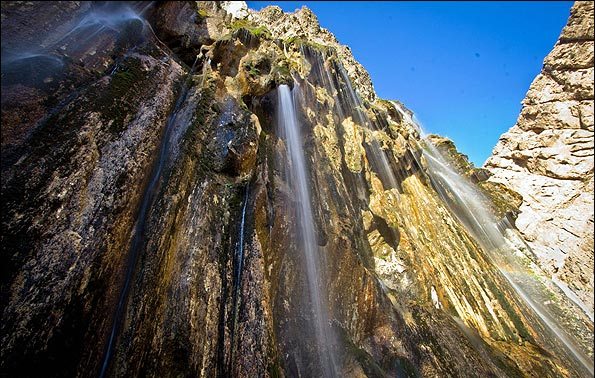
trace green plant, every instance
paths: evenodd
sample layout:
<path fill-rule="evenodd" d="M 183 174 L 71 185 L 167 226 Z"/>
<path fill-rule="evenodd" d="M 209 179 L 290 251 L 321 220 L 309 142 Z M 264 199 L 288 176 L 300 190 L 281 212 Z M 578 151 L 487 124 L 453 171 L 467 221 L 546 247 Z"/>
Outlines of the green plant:
<path fill-rule="evenodd" d="M 248 20 L 244 19 L 238 19 L 240 20 L 235 20 L 231 23 L 230 27 L 233 32 L 237 31 L 241 29 L 247 30 L 252 35 L 259 38 L 270 39 L 272 38 L 271 32 L 263 25 L 259 26 Z"/>
<path fill-rule="evenodd" d="M 197 10 L 198 19 L 199 21 L 204 19 L 208 17 L 208 14 L 206 10 L 201 8 Z"/>
<path fill-rule="evenodd" d="M 308 40 L 298 36 L 293 36 L 284 40 L 283 43 L 288 46 L 290 45 L 301 46 L 306 46 L 314 49 L 320 51 L 326 51 L 330 49 L 331 49 L 331 47 L 320 43 Z"/>

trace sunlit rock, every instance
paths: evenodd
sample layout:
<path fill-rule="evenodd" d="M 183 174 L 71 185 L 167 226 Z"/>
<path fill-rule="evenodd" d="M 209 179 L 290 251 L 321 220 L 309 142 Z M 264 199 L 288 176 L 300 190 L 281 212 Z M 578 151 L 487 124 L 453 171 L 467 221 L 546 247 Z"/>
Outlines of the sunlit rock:
<path fill-rule="evenodd" d="M 502 184 L 520 194 L 523 200 L 519 208 L 517 226 L 535 254 L 541 266 L 550 276 L 563 282 L 575 293 L 584 310 L 593 317 L 593 103 L 593 30 L 593 4 L 589 2 L 577 2 L 572 8 L 570 18 L 552 52 L 545 58 L 543 69 L 531 85 L 516 125 L 503 135 L 485 165 L 491 174 L 489 181 Z"/>

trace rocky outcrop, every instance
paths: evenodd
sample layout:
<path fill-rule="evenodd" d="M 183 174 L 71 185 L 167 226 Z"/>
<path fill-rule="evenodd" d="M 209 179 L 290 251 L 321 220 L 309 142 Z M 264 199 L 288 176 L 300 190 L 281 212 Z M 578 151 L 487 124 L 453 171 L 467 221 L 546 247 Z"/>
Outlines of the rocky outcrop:
<path fill-rule="evenodd" d="M 593 91 L 594 75 L 593 2 L 578 0 L 572 8 L 570 18 L 554 48 L 545 59 L 542 71 L 534 80 L 528 91 L 517 123 L 501 137 L 484 167 L 492 174 L 488 182 L 499 183 L 520 194 L 523 198 L 516 225 L 531 248 L 540 264 L 553 278 L 569 288 L 583 304 L 584 309 L 593 317 L 593 271 L 594 267 L 593 220 L 593 176 L 594 160 Z"/>
<path fill-rule="evenodd" d="M 355 60 L 348 46 L 341 45 L 334 35 L 328 30 L 320 27 L 318 20 L 311 10 L 305 6 L 293 13 L 284 13 L 279 6 L 269 6 L 258 12 L 252 11 L 246 18 L 267 27 L 273 37 L 282 40 L 285 46 L 297 42 L 303 42 L 308 44 L 332 49 L 336 50 L 337 55 L 353 84 L 357 88 L 360 95 L 367 100 L 373 101 L 377 98 L 369 75 L 365 68 Z"/>
<path fill-rule="evenodd" d="M 145 4 L 91 4 L 90 8 L 62 7 L 69 26 L 51 38 L 69 43 L 40 46 L 44 57 L 66 63 L 52 75 L 17 75 L 25 65 L 14 60 L 9 76 L 2 76 L 2 308 L 0 368 L 9 376 L 237 376 L 321 376 L 325 371 L 320 355 L 333 355 L 337 376 L 579 376 L 582 370 L 542 323 L 436 191 L 422 157 L 419 131 L 402 107 L 376 98 L 367 73 L 306 8 L 290 15 L 273 6 L 256 13 L 234 2 L 156 2 Z M 316 344 L 311 282 L 305 268 L 297 199 L 286 135 L 279 127 L 278 89 L 282 85 L 290 85 L 310 196 L 315 256 L 329 337 L 325 345 Z M 3 2 L 3 30 L 17 30 L 27 16 L 35 18 L 44 3 Z M 44 104 L 28 118 L 16 106 L 25 93 L 36 93 L 34 104 Z M 62 92 L 44 86 L 53 81 Z M 581 346 L 593 344 L 587 333 Z"/>

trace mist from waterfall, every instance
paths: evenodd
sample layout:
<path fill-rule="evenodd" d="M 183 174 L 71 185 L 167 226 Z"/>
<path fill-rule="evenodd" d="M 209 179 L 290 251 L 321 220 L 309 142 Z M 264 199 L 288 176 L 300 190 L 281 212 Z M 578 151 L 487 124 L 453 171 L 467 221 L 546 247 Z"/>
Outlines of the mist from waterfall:
<path fill-rule="evenodd" d="M 119 34 L 129 32 L 128 28 L 134 23 L 138 23 L 144 29 L 147 24 L 142 14 L 153 4 L 150 3 L 142 9 L 138 10 L 133 8 L 129 3 L 107 2 L 102 4 L 93 4 L 89 12 L 85 13 L 71 29 L 58 38 L 52 45 L 57 46 L 66 43 L 86 43 L 104 32 L 110 31 Z"/>
<path fill-rule="evenodd" d="M 278 125 L 285 138 L 290 176 L 290 186 L 296 197 L 298 233 L 302 237 L 298 244 L 303 255 L 310 302 L 313 318 L 313 329 L 323 375 L 325 377 L 335 377 L 338 373 L 337 365 L 332 348 L 334 336 L 330 327 L 327 305 L 324 296 L 321 276 L 324 272 L 324 264 L 321 264 L 320 251 L 317 241 L 311 204 L 310 187 L 306 165 L 303 142 L 294 102 L 293 93 L 287 85 L 279 85 L 278 90 Z"/>
<path fill-rule="evenodd" d="M 130 51 L 147 39 L 147 37 L 157 39 L 149 23 L 145 20 L 144 15 L 154 2 L 134 4 L 125 2 L 106 2 L 102 3 L 92 3 L 87 10 L 47 35 L 40 36 L 41 40 L 38 46 L 34 47 L 7 43 L 2 45 L 2 85 L 18 82 L 38 85 L 54 75 L 65 73 L 72 64 L 85 64 L 85 59 L 108 47 L 112 42 L 123 44 L 130 43 Z M 115 71 L 117 64 L 110 71 Z"/>

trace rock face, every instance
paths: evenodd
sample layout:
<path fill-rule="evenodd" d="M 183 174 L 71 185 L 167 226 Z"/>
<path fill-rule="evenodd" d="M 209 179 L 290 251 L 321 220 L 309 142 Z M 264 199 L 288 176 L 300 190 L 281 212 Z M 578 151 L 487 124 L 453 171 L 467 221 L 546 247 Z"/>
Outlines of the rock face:
<path fill-rule="evenodd" d="M 484 166 L 491 174 L 489 182 L 500 183 L 523 196 L 516 225 L 533 251 L 544 270 L 574 293 L 583 304 L 584 309 L 593 317 L 593 271 L 594 267 L 593 220 L 594 195 L 593 180 L 594 157 L 593 90 L 594 77 L 593 2 L 577 1 L 572 8 L 570 18 L 554 48 L 545 59 L 542 71 L 534 80 L 523 102 L 523 107 L 517 122 L 507 133 L 503 134 Z"/>
<path fill-rule="evenodd" d="M 2 308 L 0 365 L 2 376 L 196 376 L 281 377 L 330 375 L 321 356 L 332 356 L 334 375 L 351 377 L 480 376 L 585 376 L 585 372 L 529 306 L 439 195 L 424 162 L 418 129 L 401 105 L 376 98 L 368 74 L 305 7 L 290 15 L 273 6 L 256 13 L 235 2 L 181 2 L 61 4 L 2 2 L 3 42 L 19 39 L 33 43 L 20 52 L 18 43 L 10 44 L 11 59 L 2 68 Z M 279 87 L 288 84 L 297 121 L 311 205 L 312 240 L 319 283 L 314 289 L 305 262 L 293 162 L 288 159 L 290 144 L 279 123 Z M 312 290 L 319 290 L 326 316 L 324 343 L 315 342 Z M 580 350 L 592 360 L 592 323 L 581 324 Z M 47 43 L 34 45 L 34 18 L 47 27 Z M 504 216 L 515 207 L 496 206 Z"/>

